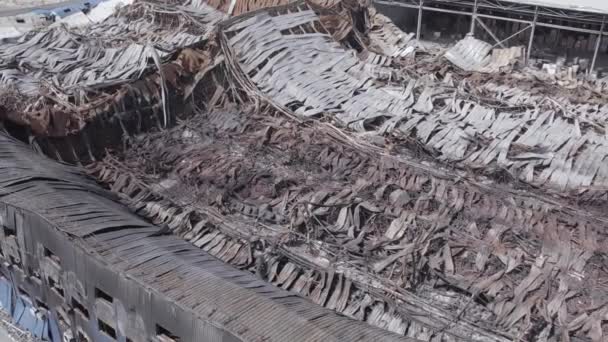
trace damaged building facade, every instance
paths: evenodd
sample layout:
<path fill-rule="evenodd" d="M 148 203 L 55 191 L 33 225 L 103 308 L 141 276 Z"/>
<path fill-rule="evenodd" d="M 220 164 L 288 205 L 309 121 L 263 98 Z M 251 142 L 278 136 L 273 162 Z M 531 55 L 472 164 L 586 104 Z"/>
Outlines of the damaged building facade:
<path fill-rule="evenodd" d="M 66 17 L 54 25 L 2 40 L 0 51 L 0 209 L 2 270 L 0 304 L 36 336 L 50 341 L 480 341 L 604 341 L 608 335 L 606 249 L 608 165 L 606 82 L 600 77 L 587 77 L 579 60 L 579 71 L 554 70 L 539 52 L 558 24 L 603 37 L 602 13 L 569 8 L 549 10 L 547 3 L 467 1 L 377 2 L 346 0 L 309 1 L 137 0 L 101 3 L 89 12 Z M 428 44 L 427 40 L 446 37 L 432 25 L 456 27 L 452 44 Z M 586 70 L 601 70 L 603 38 L 590 42 L 596 55 Z M 459 25 L 437 15 L 426 23 L 425 14 L 467 12 Z M 413 9 L 402 20 L 384 15 L 386 6 Z M 577 24 L 559 22 L 565 14 Z"/>

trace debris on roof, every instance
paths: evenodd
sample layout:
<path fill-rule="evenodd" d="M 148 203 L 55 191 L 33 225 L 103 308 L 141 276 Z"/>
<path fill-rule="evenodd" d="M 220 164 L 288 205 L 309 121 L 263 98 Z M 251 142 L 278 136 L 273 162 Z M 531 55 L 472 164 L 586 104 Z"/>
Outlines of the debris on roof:
<path fill-rule="evenodd" d="M 260 280 L 256 275 L 228 265 L 161 227 L 152 225 L 115 201 L 116 197 L 85 176 L 81 169 L 58 163 L 38 154 L 25 144 L 8 136 L 3 131 L 0 135 L 0 221 L 2 225 L 2 275 L 0 279 L 0 308 L 4 307 L 13 315 L 15 322 L 38 337 L 37 341 L 72 341 L 71 336 L 76 336 L 78 341 L 124 340 L 170 342 L 236 341 L 249 342 L 321 341 L 328 342 L 421 342 L 349 319 L 317 305 L 303 297 Z M 43 294 L 50 294 L 52 299 L 45 299 Z M 9 264 L 14 273 L 7 271 Z M 87 324 L 93 319 L 95 326 Z"/>
<path fill-rule="evenodd" d="M 524 57 L 524 48 L 520 46 L 502 49 L 496 48 L 485 42 L 470 36 L 466 36 L 446 52 L 445 57 L 456 66 L 466 71 L 473 71 L 487 73 L 499 72 L 505 70 L 506 67 L 511 67 L 518 61 Z"/>
<path fill-rule="evenodd" d="M 370 50 L 380 53 L 386 56 L 397 58 L 404 58 L 412 55 L 415 51 L 416 46 L 415 33 L 406 33 L 402 31 L 387 17 L 372 8 L 370 10 L 370 15 L 372 23 L 368 33 L 370 42 L 369 46 Z"/>
<path fill-rule="evenodd" d="M 125 97 L 136 97 L 135 102 L 147 102 L 162 101 L 186 77 L 184 67 L 189 67 L 178 63 L 185 60 L 173 55 L 177 50 L 206 41 L 212 33 L 213 28 L 226 16 L 201 2 L 194 1 L 167 14 L 167 5 L 143 2 L 132 5 L 100 23 L 78 28 L 51 27 L 28 33 L 18 40 L 5 44 L 0 52 L 0 76 L 0 83 L 17 90 L 30 100 L 16 113 L 0 113 L 21 123 L 32 126 L 35 133 L 40 135 L 61 136 L 81 130 L 87 123 L 101 114 L 115 112 L 115 106 L 125 101 Z M 157 18 L 158 22 L 151 21 L 142 14 Z M 166 70 L 164 76 L 154 72 L 160 69 Z M 191 67 L 189 72 L 199 72 Z"/>

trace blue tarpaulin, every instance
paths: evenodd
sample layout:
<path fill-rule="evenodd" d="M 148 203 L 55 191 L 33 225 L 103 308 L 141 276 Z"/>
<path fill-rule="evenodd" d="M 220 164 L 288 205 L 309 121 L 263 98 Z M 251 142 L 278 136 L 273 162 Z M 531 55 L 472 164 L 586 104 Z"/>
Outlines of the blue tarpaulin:
<path fill-rule="evenodd" d="M 20 294 L 15 290 L 10 281 L 3 277 L 0 277 L 0 308 L 11 315 L 14 324 L 25 330 L 29 331 L 32 335 L 41 340 L 55 342 L 61 342 L 61 336 L 57 321 L 53 314 L 47 310 L 35 308 L 30 299 Z"/>

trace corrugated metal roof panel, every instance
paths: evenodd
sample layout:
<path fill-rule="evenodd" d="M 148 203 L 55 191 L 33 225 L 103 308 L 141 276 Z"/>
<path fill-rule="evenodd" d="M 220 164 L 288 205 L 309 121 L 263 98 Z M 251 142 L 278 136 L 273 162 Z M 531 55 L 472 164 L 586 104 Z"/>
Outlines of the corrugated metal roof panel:
<path fill-rule="evenodd" d="M 490 44 L 472 37 L 467 37 L 448 50 L 445 56 L 448 60 L 461 69 L 468 71 L 473 71 L 489 73 L 498 72 L 503 68 L 508 66 L 514 63 L 523 56 L 523 47 L 514 47 L 502 49 L 494 48 Z"/>
<path fill-rule="evenodd" d="M 73 271 L 88 288 L 102 284 L 105 292 L 127 307 L 141 309 L 143 319 L 150 317 L 145 326 L 149 328 L 152 321 L 180 334 L 184 341 L 196 341 L 191 335 L 209 330 L 217 336 L 222 335 L 222 341 L 335 341 L 355 342 L 372 341 L 415 342 L 411 339 L 349 319 L 299 296 L 262 282 L 253 274 L 232 268 L 174 235 L 154 235 L 149 233 L 156 228 L 113 201 L 114 196 L 99 187 L 76 168 L 60 164 L 38 155 L 29 147 L 5 135 L 0 133 L 0 209 L 6 210 L 0 215 L 0 221 L 12 228 L 23 229 L 23 235 L 62 234 L 61 243 L 64 247 L 56 253 L 65 268 Z M 108 246 L 106 237 L 116 239 L 119 235 L 130 236 L 141 230 L 143 234 L 140 239 L 120 247 Z M 114 213 L 114 220 L 97 220 L 91 213 L 106 217 L 106 213 Z M 27 246 L 37 246 L 38 240 L 28 240 Z M 20 223 L 7 223 L 11 217 L 16 222 L 18 216 Z M 141 333 L 156 334 L 153 329 Z M 72 224 L 76 217 L 81 220 L 77 224 Z M 14 215 L 15 211 L 21 212 L 23 216 Z M 77 259 L 74 251 L 81 253 Z M 124 292 L 117 286 L 124 286 Z M 26 255 L 34 255 L 30 250 Z"/>
<path fill-rule="evenodd" d="M 504 0 L 502 1 L 514 3 L 534 5 L 551 7 L 556 8 L 580 11 L 598 13 L 604 14 L 608 14 L 608 1 L 602 0 L 579 0 L 575 1 L 567 0 Z"/>

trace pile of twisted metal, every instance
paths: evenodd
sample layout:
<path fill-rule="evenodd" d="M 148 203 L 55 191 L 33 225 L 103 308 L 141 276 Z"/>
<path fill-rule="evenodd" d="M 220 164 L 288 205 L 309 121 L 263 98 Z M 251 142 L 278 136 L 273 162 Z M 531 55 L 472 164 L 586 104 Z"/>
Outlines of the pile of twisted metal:
<path fill-rule="evenodd" d="M 603 210 L 608 203 L 608 108 L 605 82 L 584 80 L 564 81 L 517 64 L 522 49 L 493 49 L 470 36 L 449 49 L 425 48 L 364 0 L 274 1 L 135 1 L 102 21 L 79 27 L 60 25 L 3 41 L 0 50 L 0 117 L 7 131 L 56 160 L 83 166 L 92 177 L 112 191 L 136 213 L 156 224 L 166 224 L 172 233 L 225 262 L 254 273 L 262 279 L 347 316 L 396 333 L 426 341 L 605 341 L 608 337 L 607 213 Z"/>

